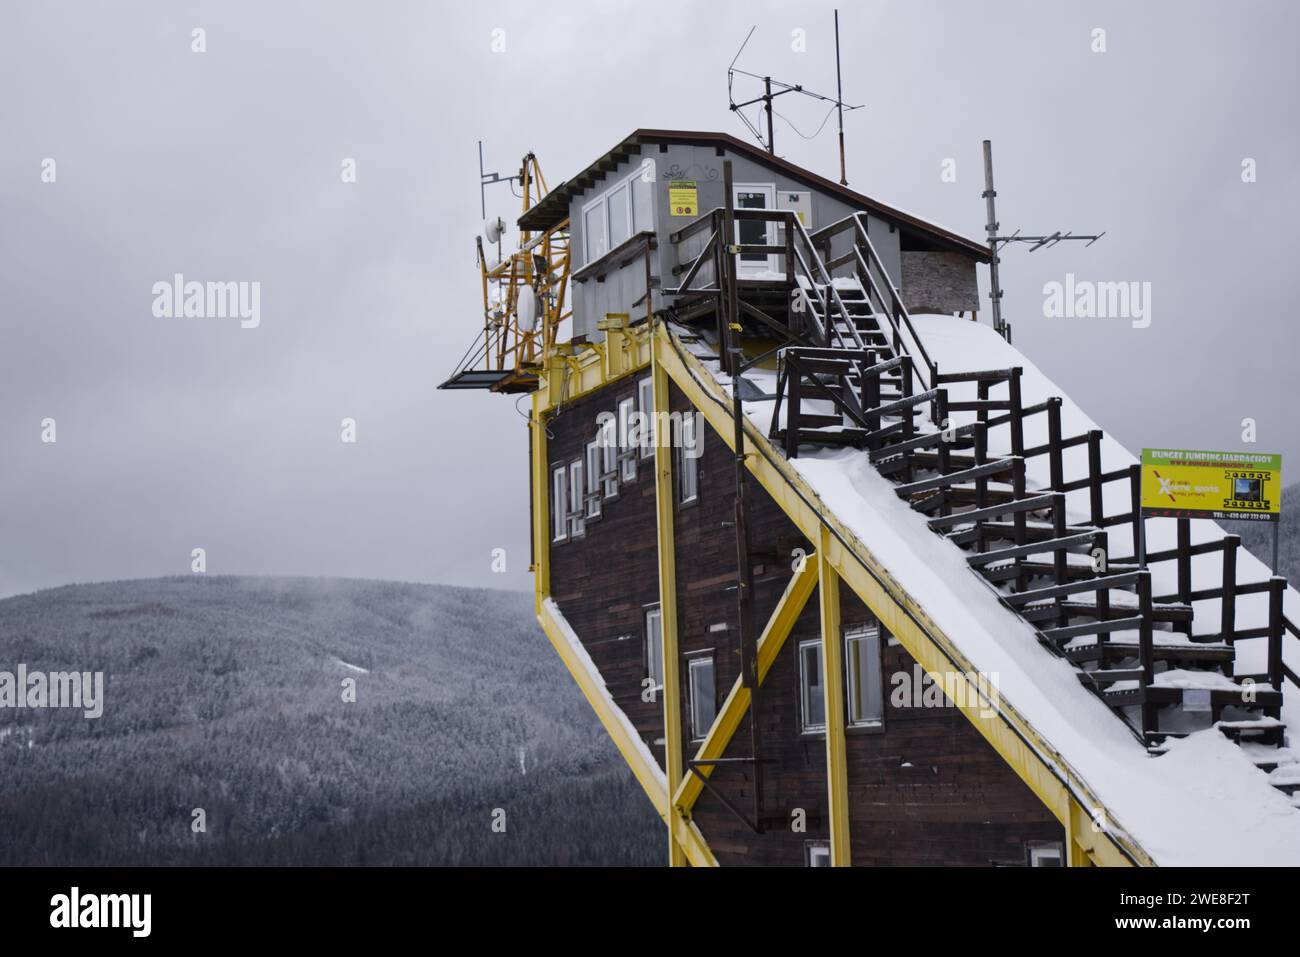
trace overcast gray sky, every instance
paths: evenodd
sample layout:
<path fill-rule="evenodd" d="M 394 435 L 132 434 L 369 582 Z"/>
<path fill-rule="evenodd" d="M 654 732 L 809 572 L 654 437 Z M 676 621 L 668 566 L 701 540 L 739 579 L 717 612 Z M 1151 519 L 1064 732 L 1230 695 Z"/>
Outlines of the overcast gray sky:
<path fill-rule="evenodd" d="M 0 43 L 0 595 L 77 581 L 188 573 L 192 548 L 206 548 L 209 573 L 338 575 L 527 588 L 526 431 L 510 397 L 434 391 L 480 323 L 472 240 L 480 227 L 475 140 L 485 140 L 489 167 L 512 173 L 524 151 L 535 149 L 552 184 L 572 174 L 637 126 L 746 133 L 726 107 L 725 67 L 751 25 L 759 27 L 739 65 L 823 91 L 834 90 L 830 3 L 260 3 L 2 3 Z M 845 95 L 866 105 L 846 122 L 851 186 L 977 238 L 982 236 L 980 140 L 993 139 L 1003 227 L 1108 232 L 1097 246 L 1004 254 L 1003 287 L 1017 345 L 1126 445 L 1238 448 L 1241 418 L 1259 420 L 1259 451 L 1280 451 L 1300 468 L 1300 430 L 1294 424 L 1300 67 L 1293 52 L 1300 19 L 1293 3 L 908 2 L 841 4 Z M 1152 324 L 1043 318 L 1042 285 L 1069 272 L 1083 279 L 1151 281 Z M 178 273 L 189 279 L 261 282 L 261 325 L 154 317 L 152 285 Z M 804 141 L 778 120 L 778 153 L 835 177 L 833 121 L 819 139 Z M 786 97 L 782 111 L 805 133 L 822 121 L 820 105 Z M 498 187 L 490 210 L 511 216 L 517 202 Z M 358 443 L 340 442 L 341 418 L 357 419 Z M 490 573 L 493 547 L 507 548 L 507 574 Z M 1242 183 L 1241 161 L 1257 160 L 1258 182 Z M 56 419 L 57 443 L 41 443 L 43 419 Z M 343 159 L 356 159 L 357 182 L 341 182 Z M 944 159 L 957 160 L 957 182 L 940 181 Z M 193 28 L 206 30 L 206 53 L 191 52 Z M 1096 27 L 1106 29 L 1106 53 L 1091 52 Z M 792 51 L 793 30 L 806 30 L 806 53 Z M 55 160 L 56 182 L 41 182 L 45 159 Z M 505 51 L 491 51 L 496 28 L 505 29 Z"/>

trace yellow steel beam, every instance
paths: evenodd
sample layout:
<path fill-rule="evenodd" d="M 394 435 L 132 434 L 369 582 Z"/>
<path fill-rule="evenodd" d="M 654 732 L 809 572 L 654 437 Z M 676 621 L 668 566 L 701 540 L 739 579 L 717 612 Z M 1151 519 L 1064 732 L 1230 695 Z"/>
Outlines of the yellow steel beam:
<path fill-rule="evenodd" d="M 744 422 L 746 464 L 768 494 L 808 539 L 819 542 L 823 523 L 844 546 L 827 556 L 831 566 L 911 655 L 935 680 L 960 689 L 959 709 L 1064 827 L 1068 825 L 1072 797 L 1092 815 L 1109 821 L 1105 827 L 1080 831 L 1075 838 L 1098 865 L 1154 864 L 1149 854 L 1122 827 L 1086 783 L 1003 695 L 994 709 L 981 700 L 975 668 L 863 543 L 822 501 L 814 490 L 749 421 Z M 698 358 L 674 347 L 667 328 L 658 325 L 654 340 L 657 361 L 734 452 L 729 400 Z"/>
<path fill-rule="evenodd" d="M 549 556 L 551 538 L 549 509 L 550 495 L 550 475 L 545 424 L 538 394 L 534 392 L 532 416 L 529 420 L 532 467 L 533 527 L 532 531 L 533 551 L 533 568 L 535 587 L 535 611 L 540 612 L 542 600 L 550 593 Z"/>
<path fill-rule="evenodd" d="M 824 677 L 824 706 L 826 729 L 827 795 L 830 824 L 831 866 L 851 866 L 845 735 L 844 659 L 840 623 L 840 601 L 839 576 L 831 562 L 830 550 L 838 545 L 824 526 L 820 531 L 817 556 L 819 573 L 818 582 Z"/>
<path fill-rule="evenodd" d="M 677 626 L 677 589 L 675 573 L 674 499 L 671 434 L 668 428 L 657 428 L 654 450 L 655 492 L 660 615 L 662 643 L 663 689 L 662 687 L 667 791 L 672 794 L 681 783 L 683 775 L 683 752 L 680 707 L 681 702 Z M 662 368 L 655 364 L 651 375 L 655 423 L 667 423 L 670 408 L 668 379 Z M 685 858 L 676 834 L 669 828 L 669 866 L 684 866 Z"/>
<path fill-rule="evenodd" d="M 574 643 L 566 626 L 557 619 L 552 602 L 543 597 L 538 606 L 537 617 L 545 633 L 648 797 L 660 817 L 668 824 L 675 843 L 680 846 L 685 859 L 693 866 L 717 866 L 717 862 L 696 826 L 677 813 L 669 814 L 668 793 L 663 773 L 625 715 L 610 698 L 584 651 Z"/>
<path fill-rule="evenodd" d="M 814 558 L 803 557 L 797 562 L 794 574 L 759 638 L 757 648 L 758 681 L 761 686 L 809 599 L 818 577 L 818 564 Z M 737 678 L 696 755 L 696 763 L 721 758 L 750 706 L 752 693 Z M 704 787 L 696 775 L 688 774 L 677 789 L 673 799 L 674 808 L 688 816 Z M 707 778 L 712 772 L 712 766 L 703 765 L 701 771 Z"/>

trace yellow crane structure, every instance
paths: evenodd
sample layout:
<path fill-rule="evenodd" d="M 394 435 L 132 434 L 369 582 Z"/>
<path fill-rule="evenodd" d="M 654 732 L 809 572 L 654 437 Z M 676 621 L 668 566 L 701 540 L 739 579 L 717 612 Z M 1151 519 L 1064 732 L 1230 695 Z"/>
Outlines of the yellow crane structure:
<path fill-rule="evenodd" d="M 572 315 L 567 293 L 570 274 L 569 219 L 565 219 L 545 231 L 520 230 L 517 248 L 508 255 L 492 258 L 485 248 L 484 239 L 498 244 L 506 223 L 499 219 L 488 221 L 484 236 L 476 237 L 476 259 L 480 271 L 483 300 L 483 328 L 451 376 L 439 387 L 446 389 L 484 389 L 504 393 L 531 392 L 537 388 L 539 371 L 553 350 L 559 326 Z M 535 153 L 524 155 L 518 174 L 510 179 L 519 181 L 522 200 L 521 216 L 547 195 L 548 189 Z"/>

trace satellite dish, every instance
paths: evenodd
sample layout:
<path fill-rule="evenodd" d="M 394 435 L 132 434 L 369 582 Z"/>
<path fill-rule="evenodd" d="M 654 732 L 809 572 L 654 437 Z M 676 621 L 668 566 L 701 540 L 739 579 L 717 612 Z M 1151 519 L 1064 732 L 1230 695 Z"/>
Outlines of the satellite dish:
<path fill-rule="evenodd" d="M 506 224 L 502 218 L 498 216 L 485 221 L 484 229 L 485 235 L 489 243 L 497 243 L 506 229 Z"/>

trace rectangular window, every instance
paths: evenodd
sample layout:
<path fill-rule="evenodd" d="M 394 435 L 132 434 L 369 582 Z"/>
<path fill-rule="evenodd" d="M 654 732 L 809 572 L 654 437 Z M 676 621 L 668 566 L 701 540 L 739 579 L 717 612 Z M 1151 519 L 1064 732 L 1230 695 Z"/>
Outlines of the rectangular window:
<path fill-rule="evenodd" d="M 568 535 L 567 478 L 566 468 L 562 466 L 553 468 L 552 479 L 552 500 L 551 505 L 553 528 L 553 541 L 558 542 L 566 540 Z"/>
<path fill-rule="evenodd" d="M 646 159 L 631 180 L 634 230 L 638 232 L 651 231 L 655 230 L 654 219 L 654 197 L 655 175 L 654 160 Z"/>
<path fill-rule="evenodd" d="M 681 415 L 681 432 L 679 444 L 678 464 L 680 501 L 684 504 L 696 501 L 699 493 L 699 459 L 702 452 L 702 445 L 698 429 L 698 415 L 695 409 Z"/>
<path fill-rule="evenodd" d="M 606 213 L 609 225 L 609 240 L 611 250 L 630 238 L 632 233 L 632 216 L 630 190 L 629 184 L 624 183 L 610 190 L 606 195 Z"/>
<path fill-rule="evenodd" d="M 585 516 L 588 520 L 599 518 L 602 510 L 601 482 L 602 460 L 602 451 L 598 437 L 586 445 L 586 507 Z"/>
<path fill-rule="evenodd" d="M 619 456 L 621 463 L 621 479 L 626 482 L 635 481 L 637 468 L 636 449 L 634 444 L 633 415 L 635 408 L 635 398 L 629 397 L 620 401 L 618 406 Z"/>
<path fill-rule="evenodd" d="M 569 490 L 568 513 L 570 525 L 569 532 L 571 537 L 577 538 L 585 533 L 584 510 L 585 488 L 583 469 L 583 461 L 579 459 L 571 462 L 569 466 Z"/>
<path fill-rule="evenodd" d="M 713 656 L 711 652 L 706 655 L 699 655 L 688 659 L 688 678 L 691 731 L 692 740 L 703 740 L 712 726 L 716 715 L 716 691 Z"/>
<path fill-rule="evenodd" d="M 644 618 L 645 652 L 645 663 L 646 677 L 652 678 L 654 689 L 661 689 L 663 685 L 662 629 L 661 610 L 658 604 L 646 606 Z"/>
<path fill-rule="evenodd" d="M 602 421 L 600 441 L 602 449 L 602 469 L 603 491 L 605 498 L 615 498 L 618 493 L 618 455 L 617 422 L 614 416 L 610 415 Z"/>
<path fill-rule="evenodd" d="M 883 692 L 881 666 L 880 633 L 877 627 L 854 629 L 845 633 L 846 669 L 846 687 L 848 698 L 848 725 L 853 726 L 879 726 L 883 718 Z"/>
<path fill-rule="evenodd" d="M 805 842 L 805 857 L 806 865 L 810 867 L 831 867 L 831 858 L 829 842 L 823 841 L 815 841 L 811 840 Z"/>
<path fill-rule="evenodd" d="M 635 233 L 654 230 L 654 196 L 655 174 L 652 160 L 648 167 L 640 164 L 633 172 L 585 205 L 582 216 L 584 255 L 586 264 L 592 262 L 627 240 Z"/>
<path fill-rule="evenodd" d="M 801 729 L 803 733 L 824 732 L 826 727 L 823 667 L 823 650 L 820 638 L 802 642 L 798 645 L 800 688 Z"/>
<path fill-rule="evenodd" d="M 653 394 L 653 379 L 650 375 L 639 380 L 637 397 L 639 410 L 642 414 L 642 426 L 640 438 L 640 454 L 643 459 L 653 456 L 655 443 L 655 412 Z"/>
<path fill-rule="evenodd" d="M 584 244 L 586 262 L 590 263 L 604 255 L 609 251 L 605 209 L 603 197 L 584 208 L 583 215 Z"/>
<path fill-rule="evenodd" d="M 1029 867 L 1062 867 L 1063 850 L 1061 843 L 1051 842 L 1028 842 L 1026 846 L 1027 854 L 1027 862 Z"/>

